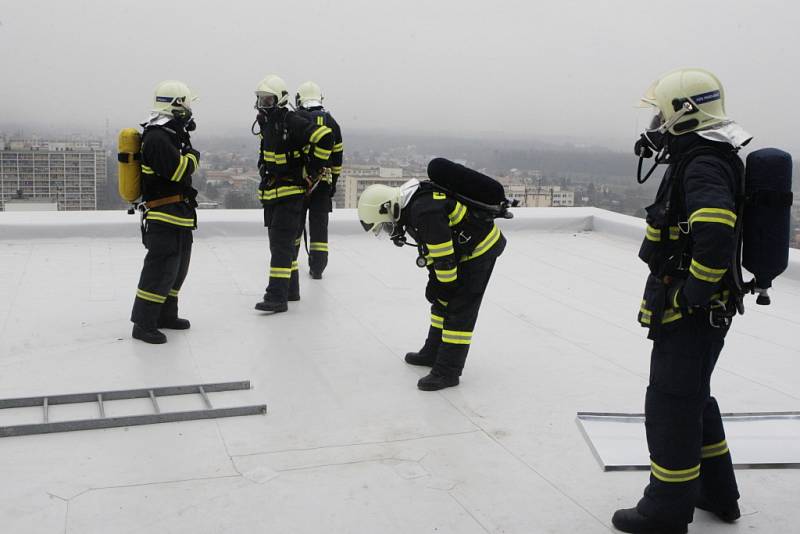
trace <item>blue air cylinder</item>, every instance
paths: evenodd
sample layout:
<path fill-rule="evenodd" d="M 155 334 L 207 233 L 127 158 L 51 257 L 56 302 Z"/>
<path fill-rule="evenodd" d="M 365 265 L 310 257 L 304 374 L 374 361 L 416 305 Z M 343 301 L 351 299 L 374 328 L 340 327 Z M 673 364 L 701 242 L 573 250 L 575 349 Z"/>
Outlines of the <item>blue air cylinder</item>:
<path fill-rule="evenodd" d="M 746 165 L 745 190 L 747 200 L 745 204 L 743 226 L 743 267 L 755 276 L 755 291 L 759 294 L 757 304 L 770 304 L 767 289 L 771 287 L 773 280 L 785 270 L 788 264 L 790 233 L 790 210 L 792 202 L 792 159 L 790 154 L 776 148 L 764 148 L 748 154 Z"/>
<path fill-rule="evenodd" d="M 479 172 L 444 158 L 435 158 L 428 163 L 427 174 L 432 181 L 451 191 L 486 204 L 498 205 L 506 201 L 505 191 L 502 185 L 494 179 Z"/>

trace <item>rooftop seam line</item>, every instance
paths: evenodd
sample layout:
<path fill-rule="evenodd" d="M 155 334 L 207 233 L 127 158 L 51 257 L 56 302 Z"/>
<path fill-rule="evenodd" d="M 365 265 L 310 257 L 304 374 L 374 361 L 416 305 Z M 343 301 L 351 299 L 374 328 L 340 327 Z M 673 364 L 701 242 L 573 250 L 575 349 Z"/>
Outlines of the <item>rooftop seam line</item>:
<path fill-rule="evenodd" d="M 474 421 L 449 399 L 445 397 L 448 403 L 457 411 L 472 422 L 476 426 L 480 429 L 483 434 L 516 460 L 527 468 L 547 484 L 553 489 L 606 528 L 611 531 L 608 525 L 590 511 L 576 500 L 561 489 L 527 462 L 522 459 L 518 455 L 503 444 L 500 441 Z"/>
<path fill-rule="evenodd" d="M 335 444 L 309 448 L 287 449 L 272 451 L 238 454 L 233 454 L 231 458 L 238 458 L 254 456 L 284 454 L 289 453 L 318 451 L 327 449 L 340 448 L 347 448 L 360 446 L 381 445 L 388 445 L 396 443 L 408 442 L 421 440 L 464 435 L 482 432 L 480 428 L 457 432 L 437 434 L 416 437 L 404 438 L 394 440 L 374 441 L 343 444 Z"/>

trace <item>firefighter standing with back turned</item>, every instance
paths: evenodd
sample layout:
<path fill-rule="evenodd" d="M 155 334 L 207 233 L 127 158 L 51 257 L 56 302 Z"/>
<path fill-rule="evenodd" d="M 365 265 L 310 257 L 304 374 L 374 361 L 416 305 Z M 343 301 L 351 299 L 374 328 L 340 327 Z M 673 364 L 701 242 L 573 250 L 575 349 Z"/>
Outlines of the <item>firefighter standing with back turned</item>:
<path fill-rule="evenodd" d="M 331 114 L 322 105 L 323 97 L 320 87 L 311 80 L 299 85 L 295 98 L 298 113 L 320 126 L 330 127 L 333 135 L 333 148 L 329 163 L 331 173 L 322 178 L 308 196 L 305 209 L 308 213 L 309 229 L 309 264 L 311 279 L 321 279 L 328 262 L 329 249 L 328 238 L 328 217 L 332 209 L 332 198 L 335 194 L 338 180 L 342 170 L 343 152 L 343 145 L 340 127 Z M 296 241 L 296 246 L 299 251 L 306 217 L 304 213 L 300 231 Z"/>
<path fill-rule="evenodd" d="M 650 364 L 650 377 L 645 400 L 645 424 L 651 463 L 650 482 L 636 507 L 615 512 L 611 522 L 618 530 L 631 533 L 686 533 L 696 507 L 709 511 L 726 523 L 739 519 L 738 490 L 718 404 L 710 392 L 710 380 L 735 311 L 734 305 L 737 202 L 745 169 L 736 151 L 750 140 L 750 136 L 725 115 L 723 87 L 714 75 L 701 69 L 683 69 L 668 73 L 653 84 L 642 100 L 657 111 L 653 123 L 636 144 L 635 153 L 643 159 L 657 153 L 656 161 L 669 163 L 654 204 L 647 208 L 647 231 L 639 255 L 650 268 L 639 316 L 640 323 L 649 329 L 649 337 L 653 342 Z"/>
<path fill-rule="evenodd" d="M 147 122 L 143 123 L 141 158 L 142 182 L 142 203 L 138 206 L 142 213 L 143 242 L 148 251 L 143 266 L 131 316 L 134 338 L 153 344 L 165 343 L 168 339 L 158 328 L 185 330 L 190 327 L 189 321 L 178 317 L 178 295 L 188 271 L 193 240 L 192 231 L 197 227 L 196 206 L 197 191 L 192 187 L 192 174 L 198 170 L 200 153 L 192 147 L 189 132 L 196 128 L 192 116 L 191 103 L 195 98 L 185 83 L 171 80 L 160 83 L 155 90 L 153 109 Z"/>
<path fill-rule="evenodd" d="M 258 194 L 264 208 L 264 224 L 268 229 L 270 256 L 269 283 L 262 301 L 256 304 L 255 308 L 260 311 L 278 313 L 288 311 L 287 300 L 296 301 L 300 299 L 299 288 L 296 239 L 303 224 L 303 209 L 306 196 L 322 178 L 330 175 L 329 162 L 333 146 L 333 137 L 331 128 L 316 123 L 287 108 L 289 94 L 282 78 L 269 74 L 259 84 L 255 92 L 260 141 L 259 160 L 259 170 L 261 178 Z"/>
<path fill-rule="evenodd" d="M 429 278 L 424 295 L 431 305 L 431 322 L 427 338 L 419 351 L 406 354 L 405 359 L 408 364 L 431 367 L 430 373 L 418 381 L 418 389 L 426 391 L 433 391 L 458 385 L 469 349 L 481 302 L 497 259 L 505 248 L 506 240 L 491 218 L 483 216 L 475 209 L 469 208 L 448 194 L 437 190 L 430 182 L 413 179 L 398 188 L 375 183 L 365 189 L 358 201 L 358 216 L 365 231 L 373 231 L 376 236 L 384 232 L 396 239 L 408 233 L 428 254 L 419 257 L 420 265 L 427 265 Z"/>

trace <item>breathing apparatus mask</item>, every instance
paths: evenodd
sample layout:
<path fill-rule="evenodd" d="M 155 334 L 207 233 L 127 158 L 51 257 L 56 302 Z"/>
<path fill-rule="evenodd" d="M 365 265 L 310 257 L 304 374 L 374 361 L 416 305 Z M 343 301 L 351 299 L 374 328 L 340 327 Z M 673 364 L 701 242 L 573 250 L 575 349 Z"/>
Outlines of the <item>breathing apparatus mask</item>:
<path fill-rule="evenodd" d="M 668 121 L 664 121 L 664 115 L 658 108 L 649 125 L 634 145 L 634 154 L 639 157 L 637 169 L 637 182 L 641 184 L 647 181 L 658 165 L 669 161 L 669 139 L 671 134 L 669 130 L 685 115 L 696 111 L 689 101 L 677 102 L 673 103 L 677 108 L 675 113 Z M 643 161 L 655 156 L 654 163 L 650 169 L 643 177 L 642 173 Z"/>

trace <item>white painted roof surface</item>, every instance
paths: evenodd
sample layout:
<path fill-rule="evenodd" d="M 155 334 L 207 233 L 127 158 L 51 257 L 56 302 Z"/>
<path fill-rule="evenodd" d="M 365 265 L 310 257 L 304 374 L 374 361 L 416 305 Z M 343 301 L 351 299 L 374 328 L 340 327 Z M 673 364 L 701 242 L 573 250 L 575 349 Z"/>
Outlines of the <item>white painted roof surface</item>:
<path fill-rule="evenodd" d="M 248 392 L 216 394 L 221 405 L 268 403 L 268 414 L 259 416 L 0 439 L 0 531 L 9 533 L 248 532 L 293 533 L 608 533 L 613 510 L 635 505 L 648 478 L 645 472 L 603 473 L 575 423 L 576 411 L 639 412 L 643 409 L 650 344 L 635 320 L 647 267 L 636 258 L 644 221 L 589 208 L 515 209 L 516 219 L 499 223 L 510 241 L 487 290 L 461 386 L 434 393 L 417 391 L 416 382 L 427 370 L 404 364 L 403 355 L 422 346 L 430 314 L 423 296 L 426 274 L 414 266 L 415 252 L 363 234 L 352 211 L 342 210 L 332 214 L 330 264 L 322 282 L 308 279 L 304 252 L 300 259 L 302 299 L 286 313 L 268 317 L 252 309 L 266 285 L 267 242 L 259 211 L 202 211 L 189 276 L 181 294 L 181 314 L 193 322 L 189 332 L 166 331 L 169 343 L 155 347 L 130 339 L 129 314 L 144 253 L 135 217 L 117 212 L 67 213 L 0 213 L 0 398 L 250 379 L 255 388 Z M 800 258 L 793 250 L 790 271 L 776 282 L 771 307 L 757 307 L 751 297 L 746 315 L 735 320 L 712 385 L 725 412 L 800 410 Z M 738 471 L 743 517 L 735 526 L 723 525 L 699 510 L 689 532 L 796 532 L 800 472 L 793 470 Z M 34 408 L 0 414 L 0 424 L 38 422 L 42 410 Z M 53 420 L 96 416 L 96 406 L 51 408 Z M 105 409 L 112 413 L 147 413 L 148 402 L 130 401 Z M 161 408 L 202 408 L 199 398 L 186 397 Z"/>

